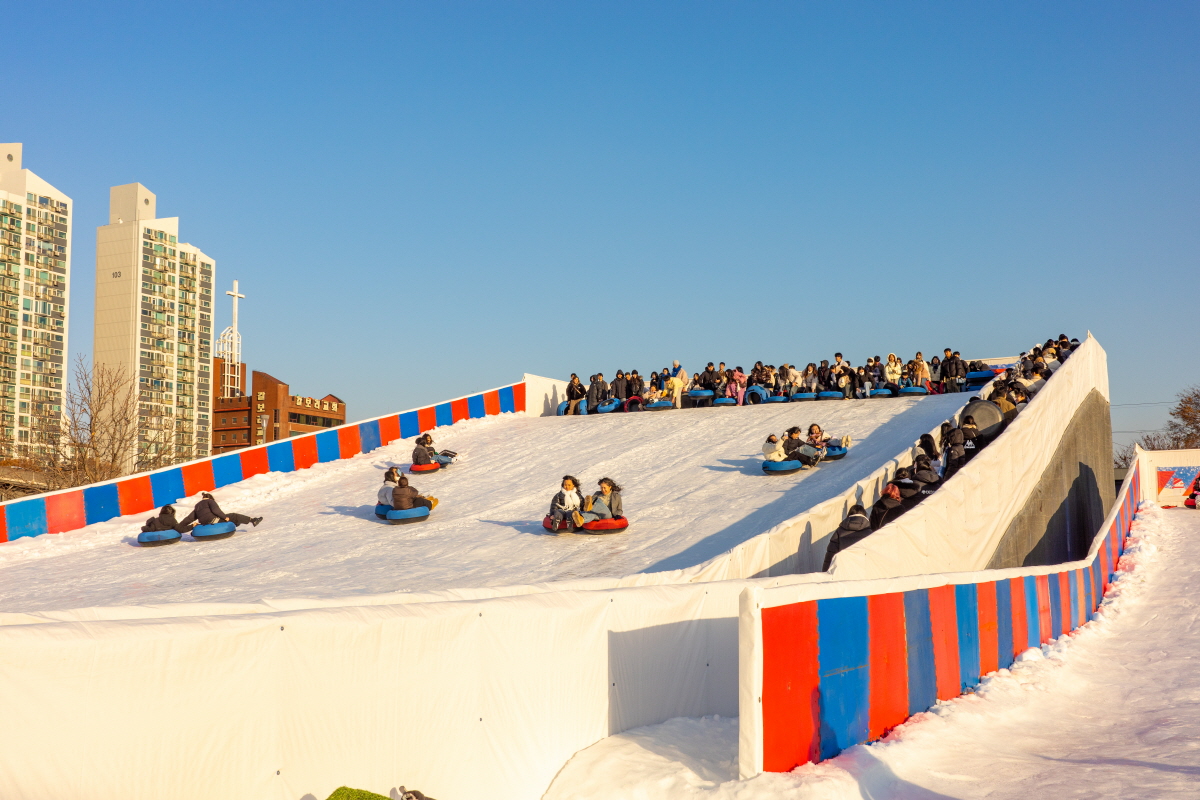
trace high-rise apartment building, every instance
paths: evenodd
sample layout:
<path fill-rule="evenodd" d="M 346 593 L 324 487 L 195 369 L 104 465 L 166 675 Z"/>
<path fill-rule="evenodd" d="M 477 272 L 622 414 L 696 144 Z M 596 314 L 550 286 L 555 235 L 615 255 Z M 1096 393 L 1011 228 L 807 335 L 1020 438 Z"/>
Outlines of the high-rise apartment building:
<path fill-rule="evenodd" d="M 136 468 L 144 469 L 209 455 L 211 450 L 212 376 L 212 323 L 215 262 L 197 247 L 179 241 L 179 218 L 157 218 L 155 194 L 137 182 L 110 189 L 110 222 L 97 230 L 97 255 L 94 363 L 123 368 L 138 381 L 140 426 Z"/>
<path fill-rule="evenodd" d="M 21 143 L 0 144 L 0 456 L 40 456 L 57 442 L 61 425 L 68 329 L 68 290 L 71 250 L 71 199 L 23 166 Z"/>

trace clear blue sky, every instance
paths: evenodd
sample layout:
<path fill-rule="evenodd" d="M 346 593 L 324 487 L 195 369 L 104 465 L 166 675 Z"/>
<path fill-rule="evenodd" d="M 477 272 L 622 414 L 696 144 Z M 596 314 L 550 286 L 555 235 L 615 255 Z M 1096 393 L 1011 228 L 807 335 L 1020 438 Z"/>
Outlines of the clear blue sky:
<path fill-rule="evenodd" d="M 337 393 L 358 419 L 539 375 L 660 368 L 676 357 L 694 372 L 708 360 L 806 362 L 842 351 L 857 365 L 870 355 L 954 347 L 969 355 L 1009 355 L 1048 335 L 1096 333 L 1110 353 L 1114 403 L 1159 402 L 1200 378 L 1195 356 L 1200 285 L 1200 4 L 1188 3 L 224 3 L 10 3 L 3 12 L 14 69 L 6 85 L 21 109 L 0 119 L 0 140 L 25 142 L 25 163 L 76 200 L 71 351 L 91 355 L 95 226 L 105 223 L 108 186 L 139 180 L 157 193 L 160 215 L 181 217 L 181 234 L 216 258 L 221 292 L 236 277 L 247 295 L 242 316 L 246 361 L 309 394 Z M 1113 409 L 1116 429 L 1153 428 L 1165 418 L 1166 405 Z"/>

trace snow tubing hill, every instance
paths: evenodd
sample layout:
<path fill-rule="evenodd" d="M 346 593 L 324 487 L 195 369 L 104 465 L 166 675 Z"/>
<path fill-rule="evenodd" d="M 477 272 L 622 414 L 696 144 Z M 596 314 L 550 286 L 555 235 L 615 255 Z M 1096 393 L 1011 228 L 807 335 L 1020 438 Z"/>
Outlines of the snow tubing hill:
<path fill-rule="evenodd" d="M 398 510 L 384 504 L 377 504 L 375 508 L 375 515 L 394 524 L 404 524 L 421 521 L 429 517 L 430 513 L 429 509 L 422 507 L 404 510 Z"/>
<path fill-rule="evenodd" d="M 199 540 L 214 540 L 228 538 L 232 536 L 236 531 L 236 525 L 232 522 L 222 522 L 209 525 L 199 525 L 193 528 L 190 532 L 194 539 Z"/>

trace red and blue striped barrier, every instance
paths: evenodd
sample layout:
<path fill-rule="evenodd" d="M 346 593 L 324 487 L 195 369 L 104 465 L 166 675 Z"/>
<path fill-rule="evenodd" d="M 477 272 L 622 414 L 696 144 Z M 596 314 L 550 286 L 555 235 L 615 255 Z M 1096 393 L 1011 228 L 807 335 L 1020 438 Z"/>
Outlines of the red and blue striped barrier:
<path fill-rule="evenodd" d="M 526 411 L 526 386 L 523 382 L 423 408 L 399 413 L 200 460 L 150 473 L 136 475 L 82 487 L 0 503 L 0 542 L 48 533 L 62 533 L 121 516 L 146 512 L 204 491 L 210 491 L 268 472 L 291 472 L 369 452 L 396 440 L 411 438 L 436 427 L 507 412 Z"/>
<path fill-rule="evenodd" d="M 800 765 L 831 758 L 847 748 L 881 738 L 912 715 L 927 710 L 936 703 L 972 690 L 983 676 L 1011 665 L 1023 651 L 1049 642 L 1091 620 L 1109 586 L 1132 523 L 1140 494 L 1139 471 L 1131 468 L 1118 508 L 1096 551 L 1085 564 L 1049 574 L 1028 574 L 988 581 L 945 585 L 864 596 L 819 599 L 768 606 L 771 589 L 761 596 L 761 684 L 742 694 L 743 715 L 756 712 L 745 703 L 761 705 L 761 762 L 757 753 L 742 757 L 744 778 L 759 771 L 788 772 Z"/>

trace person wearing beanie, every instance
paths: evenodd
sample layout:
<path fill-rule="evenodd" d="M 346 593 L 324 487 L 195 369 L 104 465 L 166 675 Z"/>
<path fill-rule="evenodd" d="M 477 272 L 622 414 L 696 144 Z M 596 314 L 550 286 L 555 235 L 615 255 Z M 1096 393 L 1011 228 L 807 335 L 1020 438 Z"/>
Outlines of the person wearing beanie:
<path fill-rule="evenodd" d="M 828 571 L 834 556 L 839 552 L 846 549 L 869 536 L 873 531 L 864 507 L 856 504 L 849 509 L 846 517 L 840 524 L 831 537 L 823 561 L 822 571 Z"/>

